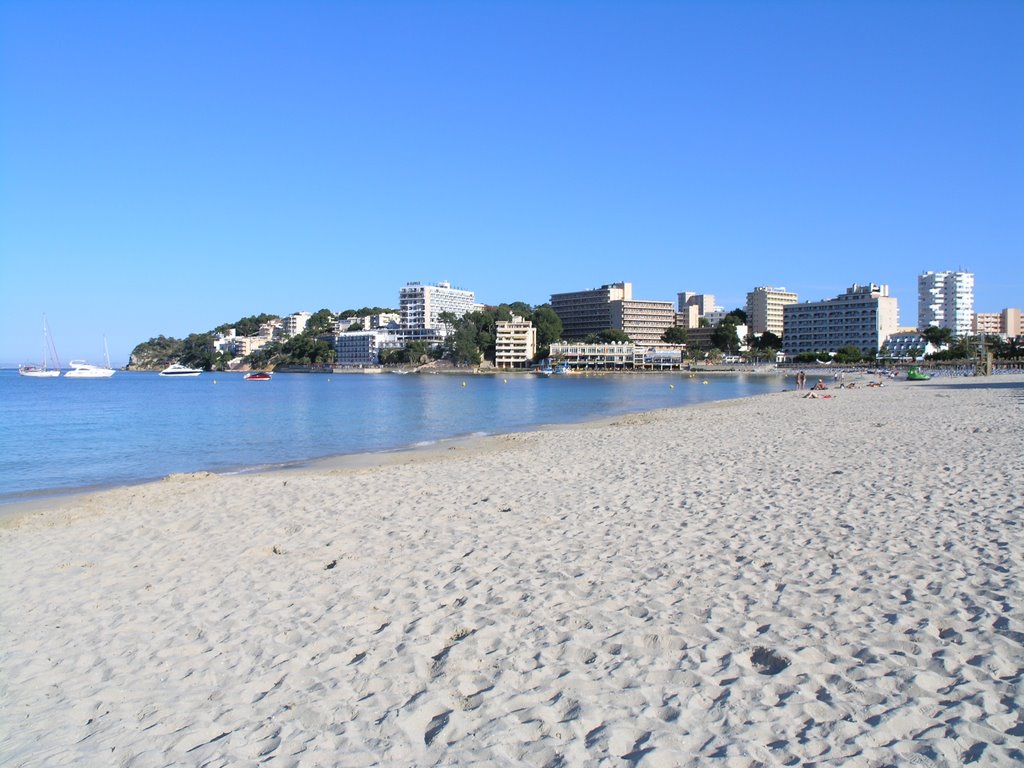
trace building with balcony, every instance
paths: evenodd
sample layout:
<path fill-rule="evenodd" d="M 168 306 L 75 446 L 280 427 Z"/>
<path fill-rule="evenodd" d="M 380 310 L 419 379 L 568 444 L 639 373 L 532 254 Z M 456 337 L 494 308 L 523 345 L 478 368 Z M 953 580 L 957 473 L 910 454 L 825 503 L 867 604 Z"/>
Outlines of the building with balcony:
<path fill-rule="evenodd" d="M 898 304 L 895 297 L 889 297 L 889 286 L 876 284 L 862 285 L 853 284 L 845 293 L 833 298 L 820 301 L 791 304 L 784 307 L 783 350 L 788 357 L 807 352 L 836 352 L 844 346 L 858 347 L 865 356 L 873 356 L 879 351 L 885 339 L 898 330 Z"/>
<path fill-rule="evenodd" d="M 747 314 L 747 324 L 753 334 L 758 335 L 768 332 L 772 333 L 781 338 L 784 333 L 784 307 L 793 304 L 797 303 L 798 297 L 796 293 L 789 292 L 783 287 L 760 286 L 747 293 L 745 310 Z"/>
<path fill-rule="evenodd" d="M 661 336 L 670 328 L 675 327 L 676 315 L 672 302 L 667 301 L 617 300 L 610 302 L 611 323 L 610 328 L 622 331 L 637 345 L 648 346 L 663 344 Z"/>
<path fill-rule="evenodd" d="M 532 361 L 537 352 L 537 330 L 530 321 L 515 315 L 508 321 L 496 321 L 495 358 L 495 367 L 500 368 L 512 368 L 525 366 Z"/>
<path fill-rule="evenodd" d="M 439 319 L 442 313 L 451 313 L 457 317 L 461 317 L 477 308 L 474 292 L 455 288 L 447 282 L 441 282 L 434 284 L 424 284 L 417 282 L 410 282 L 400 289 L 400 312 L 402 329 L 410 331 L 422 330 L 434 332 L 430 336 L 435 337 L 439 335 L 443 338 L 449 334 L 451 329 Z"/>
<path fill-rule="evenodd" d="M 590 335 L 612 328 L 612 302 L 632 300 L 632 284 L 628 282 L 621 282 L 602 286 L 598 288 L 566 293 L 552 294 L 550 303 L 552 309 L 559 317 L 563 326 L 562 338 L 569 340 L 583 339 Z"/>
<path fill-rule="evenodd" d="M 918 328 L 922 330 L 930 326 L 949 329 L 958 337 L 970 335 L 972 331 L 974 300 L 974 274 L 969 272 L 924 272 L 918 276 Z"/>
<path fill-rule="evenodd" d="M 288 338 L 299 334 L 303 332 L 313 314 L 301 311 L 285 317 L 282 321 L 281 327 L 282 335 Z"/>

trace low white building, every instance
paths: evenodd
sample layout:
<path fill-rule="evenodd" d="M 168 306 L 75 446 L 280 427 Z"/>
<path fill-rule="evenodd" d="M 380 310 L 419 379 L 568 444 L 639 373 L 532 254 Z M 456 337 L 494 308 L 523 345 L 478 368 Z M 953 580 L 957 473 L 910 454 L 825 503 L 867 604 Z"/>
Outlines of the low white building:
<path fill-rule="evenodd" d="M 885 340 L 879 353 L 879 357 L 905 361 L 912 361 L 922 358 L 926 355 L 935 353 L 938 349 L 926 340 L 918 330 L 910 330 L 890 334 Z"/>

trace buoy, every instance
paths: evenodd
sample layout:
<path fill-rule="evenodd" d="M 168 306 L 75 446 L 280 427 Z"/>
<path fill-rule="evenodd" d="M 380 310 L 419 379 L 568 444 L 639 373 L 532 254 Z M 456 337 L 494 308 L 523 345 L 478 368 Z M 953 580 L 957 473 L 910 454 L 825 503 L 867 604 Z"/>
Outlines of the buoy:
<path fill-rule="evenodd" d="M 508 382 L 508 380 L 507 379 L 503 379 L 503 383 L 507 384 Z"/>
<path fill-rule="evenodd" d="M 709 384 L 708 383 L 707 379 L 706 381 L 705 379 L 702 383 L 705 385 Z"/>
<path fill-rule="evenodd" d="M 465 381 L 462 382 L 462 387 L 466 387 L 467 385 Z"/>
<path fill-rule="evenodd" d="M 669 385 L 670 389 L 674 389 L 675 387 L 675 385 L 673 384 L 671 384 Z"/>
<path fill-rule="evenodd" d="M 217 380 L 215 378 L 213 381 L 213 384 L 217 384 Z"/>

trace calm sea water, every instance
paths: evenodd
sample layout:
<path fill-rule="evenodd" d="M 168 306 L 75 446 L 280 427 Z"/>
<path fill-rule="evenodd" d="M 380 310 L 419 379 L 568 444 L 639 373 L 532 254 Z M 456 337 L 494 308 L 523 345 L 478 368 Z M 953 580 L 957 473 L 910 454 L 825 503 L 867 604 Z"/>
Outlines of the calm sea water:
<path fill-rule="evenodd" d="M 108 380 L 29 379 L 12 371 L 0 371 L 0 503 L 63 492 L 156 479 L 172 473 L 204 470 L 226 472 L 306 461 L 332 455 L 386 451 L 468 435 L 520 431 L 541 425 L 576 422 L 637 411 L 739 397 L 782 389 L 782 378 L 771 376 L 722 376 L 703 379 L 676 374 L 540 378 L 527 375 L 494 376 L 422 375 L 326 375 L 276 374 L 270 382 L 246 382 L 240 374 L 205 373 L 197 378 L 167 379 L 156 374 L 119 372 Z"/>

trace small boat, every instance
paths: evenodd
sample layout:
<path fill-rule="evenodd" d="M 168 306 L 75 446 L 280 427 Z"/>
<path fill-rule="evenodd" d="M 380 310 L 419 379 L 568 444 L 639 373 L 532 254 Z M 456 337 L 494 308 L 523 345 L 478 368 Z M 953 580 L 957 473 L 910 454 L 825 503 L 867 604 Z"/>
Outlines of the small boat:
<path fill-rule="evenodd" d="M 193 377 L 198 376 L 202 373 L 201 369 L 190 368 L 179 363 L 174 363 L 159 373 L 160 376 L 171 377 Z"/>
<path fill-rule="evenodd" d="M 270 381 L 273 375 L 269 372 L 251 372 L 244 375 L 244 380 L 249 381 Z"/>
<path fill-rule="evenodd" d="M 60 364 L 44 314 L 43 321 L 43 357 L 40 365 L 28 365 L 20 366 L 18 370 L 20 376 L 36 378 L 54 378 L 60 376 Z M 52 363 L 52 366 L 48 366 L 48 362 Z"/>
<path fill-rule="evenodd" d="M 573 371 L 568 364 L 563 362 L 556 366 L 551 370 L 551 375 L 569 375 L 573 373 Z"/>
<path fill-rule="evenodd" d="M 104 344 L 105 366 L 92 365 L 82 360 L 72 360 L 69 364 L 72 368 L 63 375 L 67 378 L 108 378 L 114 375 L 115 371 L 110 366 L 106 339 L 104 336 Z"/>
<path fill-rule="evenodd" d="M 913 381 L 925 381 L 930 379 L 930 375 L 926 374 L 916 367 L 911 367 L 907 373 L 907 379 Z"/>

